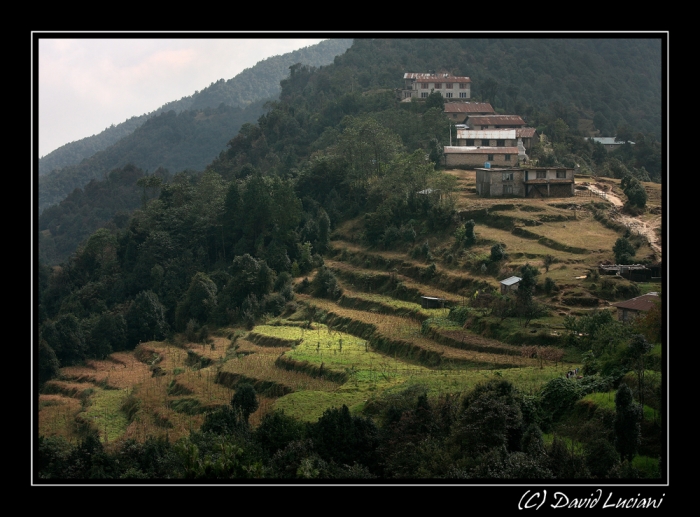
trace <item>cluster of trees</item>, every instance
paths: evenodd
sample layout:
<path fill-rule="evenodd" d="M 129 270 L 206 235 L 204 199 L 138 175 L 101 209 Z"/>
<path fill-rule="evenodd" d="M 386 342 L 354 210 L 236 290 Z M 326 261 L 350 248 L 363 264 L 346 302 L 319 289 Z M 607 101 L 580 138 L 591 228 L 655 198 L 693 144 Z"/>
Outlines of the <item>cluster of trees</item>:
<path fill-rule="evenodd" d="M 574 455 L 566 443 L 557 437 L 547 445 L 542 436 L 565 418 L 579 398 L 592 391 L 609 388 L 611 380 L 594 376 L 584 384 L 563 378 L 550 381 L 537 396 L 524 395 L 508 382 L 496 379 L 481 384 L 462 397 L 451 396 L 430 400 L 424 388 L 417 386 L 375 400 L 364 415 L 352 415 L 346 406 L 326 410 L 317 422 L 303 423 L 277 410 L 267 414 L 255 429 L 247 421 L 258 406 L 255 390 L 249 385 L 240 385 L 230 404 L 208 413 L 200 430 L 174 443 L 153 436 L 141 444 L 130 439 L 108 453 L 95 433 L 88 433 L 78 444 L 72 445 L 59 438 L 40 438 L 37 457 L 39 479 L 235 479 L 265 478 L 288 479 L 538 479 L 631 478 L 641 476 L 629 463 L 640 447 L 639 409 L 625 384 L 621 384 L 616 396 L 617 408 L 614 419 L 600 419 L 590 422 L 582 436 L 583 452 Z"/>

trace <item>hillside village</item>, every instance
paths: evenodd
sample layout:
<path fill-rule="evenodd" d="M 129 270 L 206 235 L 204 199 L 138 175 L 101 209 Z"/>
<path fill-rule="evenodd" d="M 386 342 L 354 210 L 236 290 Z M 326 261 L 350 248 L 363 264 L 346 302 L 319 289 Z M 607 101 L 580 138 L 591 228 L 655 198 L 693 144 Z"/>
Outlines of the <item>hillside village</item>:
<path fill-rule="evenodd" d="M 404 150 L 396 133 L 367 114 L 346 115 L 333 131 L 320 131 L 310 160 L 293 169 L 285 138 L 301 148 L 298 135 L 343 103 L 312 116 L 298 114 L 325 72 L 299 66 L 282 85 L 280 100 L 255 125 L 247 124 L 200 176 L 179 173 L 168 180 L 144 173 L 142 206 L 127 219 L 97 231 L 62 265 L 42 269 L 39 417 L 41 479 L 312 479 L 318 482 L 440 479 L 463 483 L 487 480 L 659 480 L 665 476 L 665 341 L 662 311 L 664 267 L 661 243 L 662 185 L 637 179 L 595 176 L 570 163 L 539 164 L 535 151 L 551 142 L 519 115 L 497 112 L 488 101 L 472 101 L 472 79 L 444 72 L 405 72 L 403 85 L 381 101 L 407 106 L 443 99 L 441 124 L 450 127 L 438 146 Z M 592 137 L 611 155 L 635 143 Z M 415 119 L 430 124 L 422 106 Z M 644 204 L 632 203 L 642 189 Z"/>

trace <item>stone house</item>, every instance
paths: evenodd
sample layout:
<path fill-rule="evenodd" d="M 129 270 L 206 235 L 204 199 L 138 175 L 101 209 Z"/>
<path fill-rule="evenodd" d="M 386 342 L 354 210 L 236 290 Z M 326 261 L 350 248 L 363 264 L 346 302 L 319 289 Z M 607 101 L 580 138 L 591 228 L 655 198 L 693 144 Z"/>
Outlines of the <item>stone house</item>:
<path fill-rule="evenodd" d="M 487 197 L 495 197 L 510 196 L 535 198 L 544 197 L 567 197 L 574 196 L 574 168 L 536 167 L 512 167 L 510 168 L 476 168 L 476 188 L 478 196 Z"/>
<path fill-rule="evenodd" d="M 617 308 L 617 316 L 619 321 L 629 321 L 653 308 L 655 303 L 660 303 L 661 299 L 656 292 L 651 292 L 644 295 L 625 301 L 612 304 L 612 306 Z"/>

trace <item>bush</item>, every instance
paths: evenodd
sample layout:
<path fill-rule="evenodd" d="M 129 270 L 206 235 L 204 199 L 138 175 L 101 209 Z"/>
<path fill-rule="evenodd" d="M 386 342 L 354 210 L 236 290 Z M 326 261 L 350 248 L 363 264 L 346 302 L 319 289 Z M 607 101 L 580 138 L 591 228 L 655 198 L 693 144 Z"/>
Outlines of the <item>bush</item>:
<path fill-rule="evenodd" d="M 615 256 L 616 264 L 633 264 L 633 258 L 636 253 L 634 246 L 630 242 L 630 241 L 623 237 L 621 237 L 616 240 L 612 250 Z"/>
<path fill-rule="evenodd" d="M 331 270 L 324 266 L 322 266 L 311 284 L 313 294 L 318 297 L 332 299 L 334 300 L 339 298 L 342 294 L 342 290 L 338 284 L 337 279 Z"/>
<path fill-rule="evenodd" d="M 545 293 L 549 294 L 553 291 L 557 291 L 558 289 L 554 281 L 549 277 L 548 276 L 545 280 L 544 285 L 544 289 Z"/>
<path fill-rule="evenodd" d="M 507 257 L 504 248 L 501 244 L 495 244 L 491 249 L 490 260 L 493 262 L 497 262 Z"/>

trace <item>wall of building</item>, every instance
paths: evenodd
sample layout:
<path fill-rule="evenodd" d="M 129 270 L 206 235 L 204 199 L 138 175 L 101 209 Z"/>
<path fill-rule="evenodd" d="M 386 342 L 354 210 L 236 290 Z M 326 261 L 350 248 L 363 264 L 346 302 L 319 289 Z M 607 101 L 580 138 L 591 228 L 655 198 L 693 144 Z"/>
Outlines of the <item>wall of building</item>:
<path fill-rule="evenodd" d="M 476 170 L 476 182 L 477 194 L 483 197 L 497 197 L 510 196 L 525 197 L 524 175 L 522 170 L 514 169 L 509 171 L 495 170 L 491 171 L 485 170 Z M 504 173 L 509 175 L 508 178 L 512 174 L 512 180 L 508 179 L 504 180 Z"/>
<path fill-rule="evenodd" d="M 506 160 L 506 155 L 494 153 L 493 156 L 493 160 L 488 160 L 488 154 L 480 153 L 471 154 L 464 152 L 466 153 L 445 153 L 445 165 L 449 167 L 454 166 L 483 167 L 485 162 L 487 161 L 493 165 L 504 167 L 515 167 L 518 163 L 518 158 L 517 153 L 510 154 L 510 160 Z"/>

